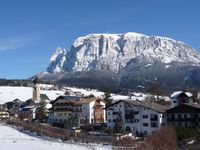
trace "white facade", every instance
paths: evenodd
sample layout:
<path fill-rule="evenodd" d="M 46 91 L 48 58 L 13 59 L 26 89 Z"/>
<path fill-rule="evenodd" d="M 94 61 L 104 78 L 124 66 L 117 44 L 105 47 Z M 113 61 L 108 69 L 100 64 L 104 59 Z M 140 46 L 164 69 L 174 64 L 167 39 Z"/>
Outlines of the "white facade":
<path fill-rule="evenodd" d="M 119 113 L 121 113 L 121 117 L 123 124 L 123 128 L 124 130 L 133 132 L 135 134 L 151 134 L 160 128 L 162 127 L 160 126 L 166 125 L 166 114 L 162 112 L 159 112 L 155 110 L 145 107 L 141 105 L 136 105 L 122 101 L 118 102 L 120 103 L 116 103 L 112 106 L 108 108 L 107 109 L 107 127 L 110 128 L 114 128 L 117 120 L 119 116 Z"/>
<path fill-rule="evenodd" d="M 73 103 L 68 103 L 68 100 L 62 99 L 60 99 L 53 104 L 53 109 L 50 113 L 49 111 L 49 116 L 48 121 L 51 123 L 66 123 L 70 117 L 71 116 L 77 116 L 80 122 L 80 124 L 89 123 L 94 123 L 95 118 L 94 113 L 96 102 L 100 99 L 95 99 L 91 100 L 89 99 L 85 100 L 83 99 L 77 101 L 71 102 Z M 106 120 L 106 114 L 105 109 L 103 109 L 103 122 L 107 121 Z M 99 102 L 99 104 L 104 108 L 105 108 L 105 101 L 104 103 L 101 99 Z"/>

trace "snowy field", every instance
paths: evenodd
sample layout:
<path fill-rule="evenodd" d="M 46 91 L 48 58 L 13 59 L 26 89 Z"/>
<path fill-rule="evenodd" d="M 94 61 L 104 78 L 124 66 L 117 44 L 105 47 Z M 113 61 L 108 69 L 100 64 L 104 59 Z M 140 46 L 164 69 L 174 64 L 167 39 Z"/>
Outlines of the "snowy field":
<path fill-rule="evenodd" d="M 17 98 L 23 101 L 25 101 L 31 98 L 32 98 L 33 88 L 31 87 L 24 87 L 6 86 L 0 86 L 0 104 L 2 104 L 9 101 L 12 101 Z M 93 90 L 79 88 L 71 87 L 65 87 L 65 89 L 68 89 L 74 92 L 79 92 L 86 96 L 93 94 L 95 97 L 99 97 L 103 98 L 104 96 L 104 92 L 92 89 Z M 64 95 L 65 91 L 65 90 L 58 91 L 54 90 L 40 90 L 41 94 L 47 94 L 51 101 L 52 100 L 56 99 L 58 96 L 63 95 Z M 141 93 L 132 93 L 131 101 L 132 100 L 145 100 L 146 97 L 149 96 L 149 95 Z M 114 101 L 126 99 L 129 99 L 129 96 L 120 95 L 116 94 L 111 94 L 111 97 Z M 161 97 L 164 98 L 165 100 L 169 100 L 169 97 Z"/>
<path fill-rule="evenodd" d="M 94 89 L 89 90 L 80 88 L 71 87 L 67 87 L 65 88 L 69 89 L 74 92 L 79 92 L 83 94 L 85 95 L 83 96 L 88 96 L 92 94 L 93 95 L 96 97 L 102 97 L 102 99 L 105 93 Z M 131 99 L 134 100 L 143 100 L 148 96 L 147 94 L 139 93 L 132 93 L 132 95 Z M 129 99 L 129 96 L 124 95 L 114 94 L 111 93 L 111 98 L 115 101 L 120 100 Z"/>
<path fill-rule="evenodd" d="M 24 87 L 6 86 L 0 86 L 0 104 L 2 104 L 9 101 L 12 101 L 17 98 L 23 101 L 25 101 L 31 98 L 32 98 L 33 88 L 31 87 Z M 66 88 L 71 90 L 74 92 L 79 92 L 86 96 L 93 94 L 94 96 L 103 98 L 104 94 L 105 93 L 97 90 L 90 90 L 78 88 L 66 87 Z M 47 94 L 48 98 L 49 96 L 50 100 L 52 100 L 56 99 L 58 96 L 63 95 L 64 95 L 65 91 L 66 90 L 61 91 L 51 90 L 40 90 L 41 94 Z M 115 94 L 111 94 L 113 100 L 126 99 L 129 97 L 127 96 L 119 95 Z M 141 100 L 145 98 L 145 95 L 139 94 L 139 96 L 133 97 L 135 98 L 137 97 L 137 99 Z"/>
<path fill-rule="evenodd" d="M 12 101 L 17 98 L 23 101 L 25 101 L 31 98 L 32 98 L 33 90 L 33 88 L 31 87 L 23 87 L 7 86 L 0 86 L 0 104 L 2 104 L 9 101 Z M 53 100 L 59 96 L 64 94 L 64 91 L 46 90 L 40 90 L 41 94 L 47 94 L 47 95 L 51 101 L 52 100 Z"/>
<path fill-rule="evenodd" d="M 28 135 L 20 132 L 17 130 L 9 126 L 2 124 L 0 124 L 0 150 L 106 150 L 111 149 L 111 146 L 94 145 L 80 144 L 74 144 L 59 142 L 47 140 L 31 136 Z"/>

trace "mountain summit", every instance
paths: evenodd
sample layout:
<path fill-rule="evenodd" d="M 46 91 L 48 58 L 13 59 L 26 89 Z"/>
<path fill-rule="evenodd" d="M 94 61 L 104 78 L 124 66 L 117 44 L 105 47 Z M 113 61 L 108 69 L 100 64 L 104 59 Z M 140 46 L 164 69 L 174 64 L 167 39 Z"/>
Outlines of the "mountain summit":
<path fill-rule="evenodd" d="M 123 34 L 90 34 L 83 37 L 77 38 L 72 45 L 70 50 L 58 48 L 51 58 L 49 67 L 48 67 L 47 71 L 51 73 L 59 73 L 67 71 L 68 72 L 78 71 L 105 70 L 114 72 L 119 73 L 127 67 L 127 65 L 141 63 L 149 63 L 160 62 L 166 64 L 174 62 L 184 63 L 188 63 L 195 66 L 200 66 L 200 53 L 188 45 L 182 42 L 174 40 L 169 38 L 157 36 L 149 36 L 132 32 Z"/>
<path fill-rule="evenodd" d="M 109 89 L 113 91 L 120 91 L 124 89 L 133 89 L 133 90 L 146 92 L 151 84 L 160 84 L 167 91 L 181 89 L 194 88 L 200 91 L 200 52 L 194 49 L 190 46 L 182 42 L 174 40 L 169 38 L 157 36 L 150 36 L 129 32 L 131 33 L 119 34 L 90 34 L 76 39 L 69 50 L 58 48 L 51 58 L 49 67 L 47 68 L 47 72 L 39 75 L 42 80 L 60 84 L 65 84 L 75 86 L 91 88 L 96 88 L 102 90 Z"/>

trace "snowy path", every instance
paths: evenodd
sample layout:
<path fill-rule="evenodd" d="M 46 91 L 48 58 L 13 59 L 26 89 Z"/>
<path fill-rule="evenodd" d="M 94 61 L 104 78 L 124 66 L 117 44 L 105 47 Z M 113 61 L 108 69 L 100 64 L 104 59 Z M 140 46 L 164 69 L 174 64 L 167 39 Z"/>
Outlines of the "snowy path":
<path fill-rule="evenodd" d="M 6 125 L 0 124 L 0 150 L 23 150 L 21 149 L 28 150 L 68 150 L 66 149 L 75 150 L 105 150 L 109 148 L 103 146 L 97 145 L 93 146 L 81 145 L 71 144 L 59 142 L 50 141 L 41 139 L 27 135 L 18 131 L 13 128 Z"/>

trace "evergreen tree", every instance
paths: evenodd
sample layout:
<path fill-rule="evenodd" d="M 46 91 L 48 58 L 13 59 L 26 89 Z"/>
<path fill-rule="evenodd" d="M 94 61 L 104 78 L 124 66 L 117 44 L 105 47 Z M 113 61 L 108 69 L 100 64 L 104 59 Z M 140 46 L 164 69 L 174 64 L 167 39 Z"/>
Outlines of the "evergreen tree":
<path fill-rule="evenodd" d="M 44 101 L 40 101 L 39 105 L 40 103 L 40 105 L 36 110 L 36 119 L 40 120 L 41 121 L 45 120 L 46 118 L 47 120 L 47 111 L 48 111 L 46 107 L 46 103 Z"/>
<path fill-rule="evenodd" d="M 106 107 L 112 104 L 112 100 L 113 101 L 111 97 L 110 92 L 105 92 L 104 96 L 104 100 L 106 104 Z"/>
<path fill-rule="evenodd" d="M 115 130 L 117 133 L 121 133 L 125 130 L 123 130 L 123 125 L 122 114 L 120 111 L 116 119 L 115 126 Z"/>

